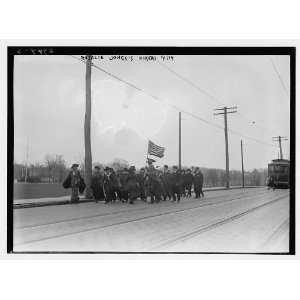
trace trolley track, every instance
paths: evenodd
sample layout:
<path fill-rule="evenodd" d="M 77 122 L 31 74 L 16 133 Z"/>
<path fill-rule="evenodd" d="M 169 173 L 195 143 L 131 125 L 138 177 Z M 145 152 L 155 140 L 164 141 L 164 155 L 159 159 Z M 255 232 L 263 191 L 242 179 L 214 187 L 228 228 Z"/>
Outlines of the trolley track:
<path fill-rule="evenodd" d="M 265 208 L 270 205 L 274 204 L 281 200 L 286 199 L 286 196 L 282 196 L 252 208 L 246 210 L 228 217 L 218 219 L 217 221 L 214 221 L 207 224 L 201 225 L 196 229 L 190 232 L 180 236 L 156 245 L 155 246 L 150 248 L 149 251 L 155 251 L 155 249 L 159 249 L 160 251 L 168 247 L 173 246 L 186 240 L 191 239 L 203 233 L 214 229 L 225 224 L 227 224 L 245 216 L 254 212 L 261 209 Z"/>
<path fill-rule="evenodd" d="M 16 226 L 14 230 L 19 230 L 35 228 L 52 225 L 78 221 L 87 220 L 95 218 L 99 218 L 108 216 L 112 216 L 126 213 L 130 212 L 131 213 L 161 209 L 165 209 L 172 207 L 177 204 L 169 201 L 165 201 L 158 204 L 153 204 L 152 208 L 149 206 L 136 208 L 132 207 L 129 209 L 115 211 L 111 212 L 103 213 L 92 215 L 82 216 L 50 222 L 41 223 L 33 224 L 22 226 Z M 225 195 L 230 198 L 222 201 L 214 202 L 208 202 L 206 201 L 217 200 L 224 197 L 224 195 L 220 195 L 211 197 L 207 197 L 203 200 L 200 200 L 202 204 L 193 206 L 187 208 L 185 209 L 190 209 L 215 205 L 221 204 L 238 200 L 242 198 L 247 198 L 250 194 L 252 198 L 253 195 L 249 192 L 244 192 L 240 193 L 236 193 L 233 195 Z M 199 200 L 195 199 L 189 199 L 188 202 L 183 204 L 192 204 L 199 203 Z M 258 192 L 253 196 L 260 196 L 268 194 L 268 192 L 264 190 L 263 192 Z M 232 198 L 234 196 L 239 196 L 236 198 Z M 203 203 L 204 200 L 207 203 Z"/>
<path fill-rule="evenodd" d="M 22 245 L 34 243 L 42 241 L 50 240 L 63 237 L 72 236 L 83 233 L 86 233 L 94 231 L 128 224 L 136 222 L 140 222 L 154 218 L 158 218 L 173 214 L 177 214 L 186 212 L 191 210 L 198 209 L 209 206 L 220 205 L 235 201 L 242 199 L 246 201 L 244 192 L 242 197 L 232 198 L 228 200 L 208 203 L 205 204 L 195 205 L 194 206 L 180 209 L 177 209 L 170 211 L 148 215 L 136 218 L 118 222 L 112 224 L 96 226 L 80 230 L 58 234 L 55 234 L 47 237 L 35 239 L 28 240 L 23 242 L 17 243 L 14 245 Z M 266 203 L 272 203 L 281 199 L 286 198 L 286 195 L 280 197 Z M 267 193 L 258 193 L 254 196 L 263 196 Z M 201 225 L 201 228 L 207 226 L 212 226 L 207 224 L 205 225 Z M 103 216 L 108 216 L 111 214 L 106 214 Z M 249 197 L 253 198 L 253 194 Z M 122 212 L 117 212 L 120 213 Z"/>

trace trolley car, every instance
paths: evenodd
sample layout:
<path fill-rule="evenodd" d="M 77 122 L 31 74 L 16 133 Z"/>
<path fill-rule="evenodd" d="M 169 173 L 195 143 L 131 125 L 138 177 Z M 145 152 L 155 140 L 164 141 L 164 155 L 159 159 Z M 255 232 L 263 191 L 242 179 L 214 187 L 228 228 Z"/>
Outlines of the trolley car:
<path fill-rule="evenodd" d="M 270 179 L 271 180 L 273 187 L 280 188 L 280 187 L 285 188 L 289 188 L 289 181 L 290 165 L 290 161 L 285 159 L 275 159 L 269 164 L 268 165 L 268 178 L 270 183 Z"/>

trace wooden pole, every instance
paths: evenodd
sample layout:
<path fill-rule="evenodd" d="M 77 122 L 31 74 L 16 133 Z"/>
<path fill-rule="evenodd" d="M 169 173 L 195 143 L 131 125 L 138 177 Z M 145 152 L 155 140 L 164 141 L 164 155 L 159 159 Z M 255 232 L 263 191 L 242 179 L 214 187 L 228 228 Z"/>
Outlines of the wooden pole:
<path fill-rule="evenodd" d="M 230 182 L 229 163 L 229 159 L 228 140 L 228 134 L 227 115 L 229 113 L 236 113 L 237 111 L 236 112 L 237 107 L 236 106 L 232 107 L 225 107 L 217 109 L 214 110 L 217 111 L 223 111 L 219 113 L 214 113 L 214 115 L 224 115 L 224 124 L 225 142 L 225 146 L 226 164 L 226 187 L 228 190 L 230 186 Z"/>
<path fill-rule="evenodd" d="M 226 160 L 226 188 L 229 189 L 230 185 L 229 165 L 229 158 L 228 141 L 228 133 L 227 116 L 227 107 L 224 107 L 224 124 L 225 138 L 225 142 Z"/>
<path fill-rule="evenodd" d="M 85 121 L 84 126 L 85 148 L 85 177 L 86 189 L 85 194 L 87 199 L 92 198 L 91 182 L 92 172 L 92 164 L 91 141 L 91 64 L 92 64 L 90 55 L 88 56 L 86 64 L 86 102 Z"/>
<path fill-rule="evenodd" d="M 181 112 L 179 112 L 179 170 L 181 170 Z"/>
<path fill-rule="evenodd" d="M 243 189 L 245 187 L 244 178 L 244 169 L 243 154 L 243 142 L 241 139 L 241 156 L 242 170 L 242 185 Z"/>

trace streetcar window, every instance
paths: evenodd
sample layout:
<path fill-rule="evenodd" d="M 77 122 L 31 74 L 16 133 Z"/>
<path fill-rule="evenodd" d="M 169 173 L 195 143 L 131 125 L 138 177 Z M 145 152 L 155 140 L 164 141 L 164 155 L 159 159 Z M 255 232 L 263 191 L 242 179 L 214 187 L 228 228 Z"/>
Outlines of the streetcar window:
<path fill-rule="evenodd" d="M 269 170 L 270 172 L 283 173 L 287 173 L 288 171 L 288 167 L 286 166 L 279 165 L 275 165 L 273 166 L 269 166 Z"/>

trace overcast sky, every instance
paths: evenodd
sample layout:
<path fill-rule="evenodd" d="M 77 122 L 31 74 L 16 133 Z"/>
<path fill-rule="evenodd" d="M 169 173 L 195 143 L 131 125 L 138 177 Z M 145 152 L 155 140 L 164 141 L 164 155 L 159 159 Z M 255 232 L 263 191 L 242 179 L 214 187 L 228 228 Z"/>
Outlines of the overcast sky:
<path fill-rule="evenodd" d="M 134 62 L 110 61 L 106 55 L 103 60 L 95 60 L 97 65 L 159 98 L 161 102 L 120 82 L 97 69 L 92 68 L 92 146 L 93 162 L 109 163 L 115 158 L 122 158 L 139 167 L 145 164 L 148 139 L 166 148 L 165 157 L 157 160 L 157 165 L 168 164 L 178 164 L 178 111 L 169 105 L 175 105 L 223 128 L 217 128 L 183 113 L 182 118 L 182 165 L 187 166 L 196 165 L 204 167 L 225 168 L 224 120 L 222 115 L 214 116 L 214 109 L 226 106 L 237 106 L 239 114 L 228 114 L 228 128 L 268 144 L 259 143 L 251 139 L 229 132 L 230 169 L 241 169 L 240 140 L 244 141 L 244 164 L 246 170 L 266 167 L 270 160 L 278 157 L 278 147 L 272 147 L 272 136 L 289 136 L 289 83 L 289 56 L 174 56 L 174 61 L 163 62 L 170 68 L 214 97 L 216 101 L 176 76 L 158 63 L 141 61 L 134 56 Z M 62 154 L 68 164 L 83 161 L 84 157 L 85 72 L 85 65 L 70 56 L 16 56 L 14 74 L 15 162 L 25 162 L 27 140 L 29 145 L 28 157 L 30 163 L 43 162 L 46 154 Z M 283 158 L 289 158 L 289 142 L 283 142 Z M 272 59 L 278 72 L 277 74 L 272 63 Z"/>

